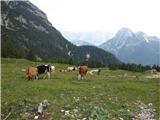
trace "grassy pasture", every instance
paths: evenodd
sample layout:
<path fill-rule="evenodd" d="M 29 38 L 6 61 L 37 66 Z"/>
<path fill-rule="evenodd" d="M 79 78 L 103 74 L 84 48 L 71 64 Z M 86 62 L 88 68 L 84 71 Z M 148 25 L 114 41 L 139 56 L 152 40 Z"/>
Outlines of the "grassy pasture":
<path fill-rule="evenodd" d="M 44 120 L 83 120 L 87 119 L 92 120 L 118 120 L 123 118 L 125 120 L 130 120 L 134 118 L 142 111 L 137 104 L 140 102 L 146 105 L 150 103 L 154 104 L 151 106 L 154 110 L 154 118 L 158 120 L 159 115 L 160 111 L 160 103 L 159 99 L 160 93 L 159 87 L 160 79 L 156 78 L 149 79 L 144 76 L 150 76 L 150 72 L 139 73 L 120 70 L 111 71 L 106 68 L 102 68 L 102 72 L 99 76 L 95 74 L 93 75 L 87 75 L 85 79 L 81 81 L 77 81 L 77 75 L 78 71 L 74 72 L 59 72 L 59 69 L 67 68 L 68 65 L 55 63 L 48 63 L 54 65 L 56 69 L 55 73 L 51 75 L 51 79 L 42 79 L 43 75 L 39 77 L 39 80 L 27 81 L 25 77 L 25 73 L 23 70 L 30 66 L 35 66 L 43 64 L 47 64 L 42 62 L 33 62 L 23 59 L 12 59 L 2 58 L 1 61 L 1 118 L 5 120 L 6 116 L 8 120 L 23 120 L 34 119 L 37 109 L 37 104 L 43 101 L 43 100 L 47 100 L 49 103 L 48 107 L 44 111 L 43 115 L 40 116 L 39 119 Z"/>

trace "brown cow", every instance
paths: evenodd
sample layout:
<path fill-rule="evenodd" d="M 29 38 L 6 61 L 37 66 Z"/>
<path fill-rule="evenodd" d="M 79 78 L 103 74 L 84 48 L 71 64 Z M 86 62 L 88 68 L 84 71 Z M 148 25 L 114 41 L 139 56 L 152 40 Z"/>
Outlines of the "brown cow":
<path fill-rule="evenodd" d="M 82 78 L 87 74 L 88 70 L 88 66 L 81 66 L 79 69 L 78 80 L 84 79 Z"/>
<path fill-rule="evenodd" d="M 37 78 L 38 73 L 37 68 L 32 67 L 28 67 L 26 70 L 26 76 L 28 79 L 29 80 L 33 79 L 31 78 L 37 79 L 38 77 Z"/>

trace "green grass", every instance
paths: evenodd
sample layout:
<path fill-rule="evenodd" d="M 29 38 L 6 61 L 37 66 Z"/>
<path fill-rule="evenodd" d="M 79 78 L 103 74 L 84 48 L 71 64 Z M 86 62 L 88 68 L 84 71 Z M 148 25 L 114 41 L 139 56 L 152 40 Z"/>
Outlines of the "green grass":
<path fill-rule="evenodd" d="M 27 81 L 25 77 L 25 72 L 21 69 L 25 69 L 29 66 L 37 66 L 41 64 L 47 64 L 40 62 L 33 62 L 23 59 L 12 59 L 2 58 L 1 61 L 2 62 L 1 67 L 2 72 L 1 75 L 1 114 L 3 120 L 10 112 L 11 114 L 7 119 L 16 120 L 23 120 L 33 119 L 35 113 L 37 109 L 37 104 L 41 102 L 46 99 L 50 104 L 45 111 L 43 119 L 50 120 L 76 120 L 84 118 L 87 118 L 91 120 L 96 118 L 100 120 L 113 119 L 117 120 L 121 117 L 125 119 L 125 120 L 129 120 L 133 117 L 138 114 L 139 110 L 138 106 L 135 104 L 137 101 L 141 101 L 146 104 L 151 103 L 153 104 L 153 108 L 156 109 L 155 114 L 155 119 L 158 119 L 158 113 L 160 113 L 160 106 L 159 97 L 160 93 L 159 88 L 160 79 L 148 79 L 144 77 L 151 74 L 149 72 L 139 73 L 120 70 L 111 71 L 104 67 L 100 75 L 87 75 L 85 79 L 81 81 L 77 81 L 77 72 L 69 72 L 61 73 L 57 70 L 67 67 L 69 65 L 54 63 L 48 63 L 56 66 L 56 71 L 52 75 L 50 80 L 46 79 L 42 79 L 43 75 L 39 80 L 31 81 Z M 71 115 L 65 115 L 61 110 L 69 110 Z M 79 110 L 75 113 L 74 109 Z M 123 74 L 127 74 L 126 78 Z M 24 115 L 29 112 L 29 115 Z M 28 101 L 25 104 L 24 101 Z"/>

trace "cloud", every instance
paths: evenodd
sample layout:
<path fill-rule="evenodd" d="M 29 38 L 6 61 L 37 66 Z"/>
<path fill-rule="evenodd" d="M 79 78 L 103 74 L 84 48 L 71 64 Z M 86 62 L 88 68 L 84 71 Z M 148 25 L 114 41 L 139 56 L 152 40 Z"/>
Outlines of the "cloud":
<path fill-rule="evenodd" d="M 120 28 L 125 27 L 131 28 L 134 32 L 139 31 L 143 31 L 150 35 L 155 35 L 160 36 L 160 32 L 159 34 L 160 28 L 160 18 L 159 13 L 160 9 L 159 4 L 159 0 L 44 0 L 38 0 L 40 1 L 34 0 L 30 0 L 32 3 L 36 5 L 46 13 L 50 22 L 58 29 L 60 30 L 71 31 L 97 31 L 95 30 L 113 32 L 113 33 L 117 32 Z"/>

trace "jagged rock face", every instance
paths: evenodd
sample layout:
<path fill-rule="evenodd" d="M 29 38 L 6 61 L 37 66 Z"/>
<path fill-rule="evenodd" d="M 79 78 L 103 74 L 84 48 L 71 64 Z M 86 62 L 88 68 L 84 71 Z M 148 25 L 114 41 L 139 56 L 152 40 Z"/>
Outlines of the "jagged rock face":
<path fill-rule="evenodd" d="M 54 60 L 60 62 L 82 63 L 85 59 L 86 55 L 88 53 L 92 56 L 92 60 L 97 61 L 95 62 L 106 64 L 113 63 L 120 63 L 120 62 L 116 57 L 111 54 L 100 49 L 95 47 L 91 47 L 87 46 L 83 47 L 78 47 L 74 45 L 64 38 L 61 33 L 57 30 L 52 25 L 48 20 L 46 14 L 39 9 L 31 3 L 28 1 L 1 1 L 1 5 L 2 15 L 1 19 L 2 37 L 2 57 L 7 57 L 26 58 L 34 60 L 36 59 L 41 60 Z"/>
<path fill-rule="evenodd" d="M 1 2 L 2 6 L 2 15 L 1 19 L 2 35 L 2 46 L 3 44 L 2 51 L 2 56 L 16 56 L 14 57 L 36 56 L 45 59 L 49 57 L 50 56 L 54 57 L 54 51 L 55 51 L 59 49 L 62 51 L 67 49 L 62 45 L 61 45 L 57 43 L 71 44 L 66 40 L 61 35 L 51 24 L 48 20 L 46 14 L 44 13 L 31 3 L 28 1 L 3 1 Z M 67 54 L 63 53 L 63 54 L 58 56 L 67 56 Z M 22 51 L 20 51 L 15 48 L 18 48 Z M 53 50 L 53 53 L 50 51 L 49 50 Z M 13 49 L 10 51 L 8 50 Z M 12 53 L 13 55 L 10 54 Z"/>
<path fill-rule="evenodd" d="M 25 15 L 25 13 L 29 13 L 30 15 L 34 15 L 42 19 L 43 22 L 47 25 L 51 27 L 52 27 L 52 25 L 48 20 L 46 14 L 39 9 L 31 3 L 29 1 L 25 1 L 25 3 L 24 5 L 24 1 L 4 1 L 2 2 L 1 2 L 3 6 L 4 10 L 2 8 L 1 21 L 1 25 L 6 27 L 7 29 L 16 30 L 19 28 L 13 24 L 15 23 L 13 22 L 18 22 L 22 23 L 24 28 L 27 28 L 26 25 L 29 26 L 29 25 L 35 28 L 40 31 L 48 33 L 48 32 L 45 28 L 45 26 L 39 25 L 32 19 L 28 19 L 27 15 Z M 13 12 L 15 14 L 13 19 L 10 17 Z M 23 10 L 21 11 L 17 12 L 19 11 L 17 10 Z M 23 12 L 24 10 L 24 14 Z"/>
<path fill-rule="evenodd" d="M 109 51 L 114 54 L 121 60 L 125 62 L 132 63 L 143 64 L 145 65 L 160 64 L 160 39 L 154 36 L 149 36 L 142 32 L 133 33 L 131 30 L 126 28 L 122 28 L 113 38 L 104 43 L 100 45 L 100 48 L 102 48 L 105 50 Z"/>

